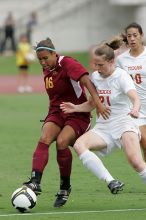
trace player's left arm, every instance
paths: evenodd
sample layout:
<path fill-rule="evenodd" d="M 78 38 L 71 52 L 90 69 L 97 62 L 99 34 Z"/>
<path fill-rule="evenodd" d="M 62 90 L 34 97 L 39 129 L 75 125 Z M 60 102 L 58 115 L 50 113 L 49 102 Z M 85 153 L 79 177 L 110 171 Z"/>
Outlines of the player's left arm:
<path fill-rule="evenodd" d="M 137 118 L 139 117 L 139 112 L 141 104 L 139 97 L 136 91 L 137 90 L 132 89 L 128 91 L 127 94 L 129 98 L 133 105 L 133 107 L 131 111 L 129 113 L 132 117 Z"/>
<path fill-rule="evenodd" d="M 99 96 L 94 85 L 89 78 L 89 76 L 85 74 L 81 77 L 80 78 L 80 83 L 85 86 L 88 90 L 94 102 L 96 108 L 97 114 L 101 114 L 104 119 L 108 119 L 110 114 L 110 110 L 109 107 L 106 106 L 101 103 Z"/>
<path fill-rule="evenodd" d="M 132 117 L 137 118 L 139 117 L 139 113 L 140 107 L 141 105 L 140 100 L 135 87 L 134 83 L 132 79 L 127 72 L 123 70 L 121 73 L 120 78 L 120 85 L 123 92 L 128 96 L 130 100 L 133 105 L 133 107 L 131 111 L 129 113 Z"/>

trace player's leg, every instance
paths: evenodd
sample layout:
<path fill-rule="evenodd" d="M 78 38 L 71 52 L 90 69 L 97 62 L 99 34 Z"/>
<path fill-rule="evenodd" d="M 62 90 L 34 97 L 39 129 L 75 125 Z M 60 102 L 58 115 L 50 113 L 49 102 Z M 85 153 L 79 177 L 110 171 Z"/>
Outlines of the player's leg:
<path fill-rule="evenodd" d="M 25 68 L 26 67 L 22 66 L 17 67 L 19 68 L 18 82 L 17 92 L 18 91 L 20 93 L 24 93 L 25 92 L 24 81 L 24 75 L 23 77 L 25 69 Z"/>
<path fill-rule="evenodd" d="M 54 204 L 55 207 L 59 207 L 65 204 L 68 198 L 71 191 L 70 177 L 71 173 L 72 161 L 72 155 L 70 149 L 69 150 L 68 146 L 73 146 L 74 143 L 76 139 L 89 129 L 90 125 L 90 117 L 82 118 L 79 117 L 77 118 L 73 116 L 66 119 L 64 128 L 62 130 L 59 135 L 57 139 L 57 159 L 60 171 L 60 189 L 56 196 L 57 196 L 56 200 Z"/>
<path fill-rule="evenodd" d="M 24 90 L 24 92 L 28 92 L 27 88 L 28 86 L 28 65 L 25 65 L 22 70 L 21 73 L 21 81 L 22 79 L 21 84 Z"/>
<path fill-rule="evenodd" d="M 59 126 L 52 122 L 49 122 L 45 123 L 42 129 L 41 137 L 34 152 L 32 162 L 32 172 L 30 181 L 23 183 L 28 186 L 34 190 L 36 194 L 40 194 L 41 193 L 40 184 L 43 172 L 48 162 L 49 155 L 49 151 L 48 150 L 49 146 L 57 137 L 60 131 L 61 130 Z"/>
<path fill-rule="evenodd" d="M 15 41 L 14 34 L 12 34 L 10 40 L 11 38 L 11 44 L 12 50 L 15 54 L 16 48 Z"/>
<path fill-rule="evenodd" d="M 122 136 L 122 142 L 123 148 L 128 160 L 131 165 L 139 174 L 146 184 L 146 164 L 144 160 L 143 159 L 140 146 L 139 139 L 137 134 L 133 132 L 124 132 Z"/>
<path fill-rule="evenodd" d="M 141 132 L 141 143 L 140 141 L 141 145 L 142 149 L 143 149 L 143 153 L 145 161 L 146 161 L 146 125 L 143 125 L 139 127 Z"/>
<path fill-rule="evenodd" d="M 23 74 L 23 81 L 24 91 L 27 92 L 32 92 L 32 88 L 29 84 L 29 70 L 28 72 L 29 68 L 29 65 L 25 65 L 25 68 Z"/>
<path fill-rule="evenodd" d="M 67 125 L 67 126 L 64 127 L 60 133 L 57 138 L 56 144 L 57 150 L 57 161 L 59 166 L 60 174 L 60 188 L 56 196 L 57 197 L 54 204 L 54 207 L 60 207 L 64 205 L 67 201 L 71 190 L 70 178 L 72 165 L 72 155 L 71 151 L 68 146 L 72 145 L 75 141 L 76 137 L 76 134 L 73 128 L 72 127 Z"/>
<path fill-rule="evenodd" d="M 0 49 L 1 51 L 2 54 L 4 52 L 6 48 L 6 44 L 8 39 L 6 35 L 5 33 L 4 40 L 2 40 L 1 47 Z"/>
<path fill-rule="evenodd" d="M 77 140 L 74 145 L 74 148 L 78 155 L 84 166 L 88 169 L 95 175 L 100 179 L 104 181 L 108 184 L 108 188 L 110 189 L 111 193 L 115 194 L 119 191 L 123 189 L 122 188 L 124 184 L 123 183 L 119 181 L 114 179 L 104 165 L 98 156 L 89 150 L 90 149 L 97 150 L 97 151 L 105 149 L 105 151 L 107 147 L 107 143 L 104 141 L 105 140 L 98 135 L 98 134 L 91 131 L 89 131 L 83 135 L 79 138 Z"/>

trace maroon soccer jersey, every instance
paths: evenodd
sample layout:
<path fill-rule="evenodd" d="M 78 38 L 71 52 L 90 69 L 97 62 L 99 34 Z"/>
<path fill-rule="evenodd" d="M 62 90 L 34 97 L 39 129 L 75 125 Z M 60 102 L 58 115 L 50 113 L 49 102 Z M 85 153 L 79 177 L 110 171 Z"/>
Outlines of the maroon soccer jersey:
<path fill-rule="evenodd" d="M 58 56 L 56 67 L 51 71 L 45 69 L 44 71 L 44 75 L 45 87 L 49 97 L 50 104 L 49 109 L 49 113 L 54 113 L 52 112 L 60 111 L 60 104 L 63 102 L 69 102 L 69 101 L 75 104 L 79 104 L 84 102 L 87 100 L 85 92 L 83 87 L 81 86 L 79 81 L 80 77 L 84 75 L 84 74 L 88 74 L 87 70 L 77 61 L 74 59 L 70 57 L 64 56 Z"/>

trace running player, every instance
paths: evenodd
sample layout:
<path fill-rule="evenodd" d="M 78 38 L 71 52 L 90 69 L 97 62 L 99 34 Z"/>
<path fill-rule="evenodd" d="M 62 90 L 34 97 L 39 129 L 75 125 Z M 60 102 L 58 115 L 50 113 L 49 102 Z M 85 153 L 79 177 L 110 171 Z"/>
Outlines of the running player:
<path fill-rule="evenodd" d="M 146 162 L 146 48 L 144 45 L 143 40 L 143 36 L 144 36 L 142 28 L 139 24 L 135 23 L 130 23 L 125 29 L 125 37 L 123 34 L 123 39 L 127 44 L 129 48 L 129 50 L 128 50 L 119 56 L 117 58 L 117 66 L 127 71 L 128 73 L 132 78 L 135 84 L 136 89 L 141 101 L 141 106 L 139 118 L 135 120 L 139 127 L 140 127 L 141 135 L 141 144 L 143 151 L 145 160 Z"/>
<path fill-rule="evenodd" d="M 55 207 L 59 207 L 65 204 L 68 198 L 71 191 L 70 177 L 71 173 L 72 159 L 72 155 L 70 149 L 67 147 L 74 144 L 75 140 L 86 131 L 87 131 L 90 126 L 90 113 L 75 113 L 71 115 L 69 113 L 68 115 L 63 113 L 60 108 L 60 104 L 64 101 L 68 101 L 72 100 L 76 104 L 81 104 L 87 100 L 85 95 L 84 86 L 86 87 L 93 98 L 97 110 L 103 119 L 107 119 L 111 111 L 101 103 L 95 88 L 89 78 L 87 70 L 78 62 L 70 57 L 57 55 L 53 42 L 48 38 L 39 42 L 36 47 L 36 51 L 38 59 L 43 69 L 44 79 L 46 91 L 49 97 L 50 104 L 48 114 L 46 118 L 42 129 L 42 133 L 39 141 L 35 151 L 33 155 L 32 164 L 32 172 L 30 181 L 23 183 L 30 187 L 36 194 L 40 194 L 41 190 L 40 185 L 43 172 L 48 162 L 49 147 L 53 141 L 56 141 L 57 155 L 57 161 L 59 166 L 60 172 L 60 189 L 56 196 L 57 196 L 54 205 Z"/>
<path fill-rule="evenodd" d="M 90 130 L 78 138 L 74 145 L 74 148 L 83 164 L 86 167 L 98 177 L 98 178 L 107 182 L 111 181 L 111 177 L 107 173 L 107 171 L 104 166 L 102 162 L 97 155 L 90 151 L 90 149 L 96 150 L 104 155 L 110 153 L 114 148 L 118 147 L 123 149 L 131 166 L 135 169 L 144 181 L 146 184 L 146 164 L 143 160 L 140 148 L 139 139 L 139 129 L 135 122 L 134 122 L 132 118 L 138 118 L 139 114 L 140 105 L 140 101 L 133 82 L 131 78 L 126 71 L 120 68 L 115 68 L 114 58 L 115 58 L 114 50 L 112 49 L 112 45 L 106 43 L 98 46 L 95 52 L 96 56 L 96 67 L 98 71 L 93 72 L 92 77 L 92 81 L 94 84 L 102 102 L 111 109 L 111 113 L 109 119 L 105 120 L 102 119 L 101 116 L 97 117 L 96 124 L 93 129 Z M 61 108 L 63 112 L 68 114 L 75 112 L 87 112 L 92 110 L 95 106 L 92 98 L 86 102 L 79 105 L 75 105 L 71 103 L 62 103 Z M 131 111 L 129 105 L 129 98 L 133 105 Z"/>

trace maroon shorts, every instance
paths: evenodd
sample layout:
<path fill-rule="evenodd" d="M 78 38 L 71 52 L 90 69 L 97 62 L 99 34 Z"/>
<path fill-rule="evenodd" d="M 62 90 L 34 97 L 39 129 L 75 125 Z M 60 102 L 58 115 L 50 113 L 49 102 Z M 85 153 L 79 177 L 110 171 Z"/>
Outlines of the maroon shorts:
<path fill-rule="evenodd" d="M 78 117 L 72 114 L 70 114 L 67 116 L 66 114 L 59 112 L 57 112 L 53 114 L 48 114 L 46 118 L 44 123 L 50 122 L 54 122 L 56 124 L 61 128 L 65 127 L 67 125 L 71 126 L 74 130 L 76 134 L 77 138 L 87 131 L 88 130 L 89 130 L 91 123 L 91 119 L 89 114 L 88 118 L 86 114 L 86 117 L 81 116 L 81 118 L 78 114 Z"/>

